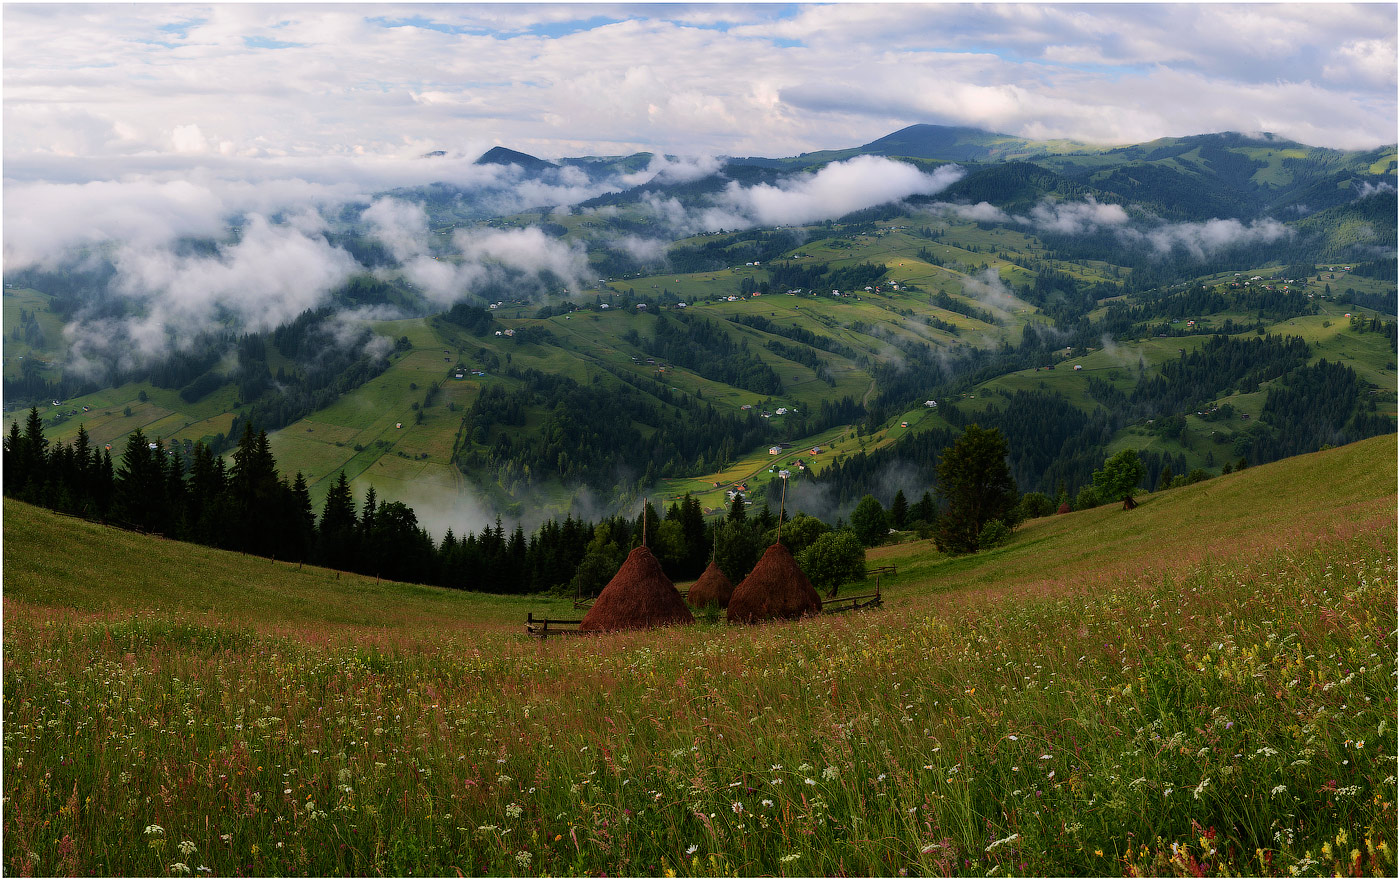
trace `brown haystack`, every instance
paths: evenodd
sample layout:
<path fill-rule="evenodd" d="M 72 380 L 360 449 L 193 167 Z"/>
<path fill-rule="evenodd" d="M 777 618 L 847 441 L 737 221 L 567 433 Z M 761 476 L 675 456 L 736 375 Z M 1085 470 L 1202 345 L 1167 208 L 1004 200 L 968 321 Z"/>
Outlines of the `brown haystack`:
<path fill-rule="evenodd" d="M 801 571 L 791 553 L 779 542 L 769 547 L 749 575 L 735 588 L 728 605 L 727 620 L 732 623 L 750 623 L 777 618 L 793 619 L 820 612 L 822 605 L 820 598 L 807 576 Z"/>
<path fill-rule="evenodd" d="M 688 593 L 687 600 L 692 607 L 699 608 L 709 605 L 717 605 L 722 608 L 728 607 L 732 595 L 735 589 L 734 585 L 713 559 L 700 578 L 693 584 Z"/>
<path fill-rule="evenodd" d="M 615 575 L 600 593 L 580 625 L 580 629 L 586 631 L 604 631 L 647 628 L 672 624 L 693 623 L 694 619 L 684 600 L 649 549 L 642 546 L 633 550 Z"/>

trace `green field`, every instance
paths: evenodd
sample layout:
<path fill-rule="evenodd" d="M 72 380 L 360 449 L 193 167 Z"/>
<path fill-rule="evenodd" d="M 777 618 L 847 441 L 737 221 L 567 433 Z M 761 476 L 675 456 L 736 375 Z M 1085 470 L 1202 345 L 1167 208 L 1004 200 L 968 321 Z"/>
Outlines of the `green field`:
<path fill-rule="evenodd" d="M 7 874 L 426 875 L 1311 875 L 1396 874 L 1396 437 L 1389 435 L 1149 496 L 1131 513 L 1110 507 L 1027 522 L 1004 548 L 948 559 L 923 541 L 873 550 L 869 563 L 897 565 L 880 610 L 760 627 L 699 626 L 537 643 L 522 633 L 524 613 L 573 616 L 567 602 L 543 597 L 494 597 L 375 581 L 121 532 L 9 501 L 4 508 L 4 867 Z"/>

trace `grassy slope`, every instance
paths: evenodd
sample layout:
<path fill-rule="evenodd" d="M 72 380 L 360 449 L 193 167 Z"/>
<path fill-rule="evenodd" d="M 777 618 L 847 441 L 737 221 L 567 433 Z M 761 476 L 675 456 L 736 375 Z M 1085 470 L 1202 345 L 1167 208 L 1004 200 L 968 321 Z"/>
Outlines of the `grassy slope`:
<path fill-rule="evenodd" d="M 216 873 L 723 874 L 1046 874 L 1331 873 L 1393 874 L 1395 864 L 1394 705 L 1396 437 L 1387 436 L 1153 496 L 1133 513 L 1108 508 L 1029 523 L 1004 550 L 947 561 L 922 544 L 887 548 L 871 556 L 900 566 L 883 611 L 752 629 L 707 626 L 536 645 L 518 632 L 524 608 L 560 614 L 559 603 L 478 596 L 342 577 L 126 534 L 8 502 L 5 506 L 5 870 L 158 875 L 177 862 Z"/>

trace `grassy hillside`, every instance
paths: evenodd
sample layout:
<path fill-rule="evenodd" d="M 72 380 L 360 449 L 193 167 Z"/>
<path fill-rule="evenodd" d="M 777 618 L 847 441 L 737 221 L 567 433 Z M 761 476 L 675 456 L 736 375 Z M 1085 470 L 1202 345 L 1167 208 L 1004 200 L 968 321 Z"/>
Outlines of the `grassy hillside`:
<path fill-rule="evenodd" d="M 5 867 L 7 873 L 210 874 L 784 874 L 1395 874 L 1396 439 L 1393 434 L 1151 496 L 1134 512 L 1106 508 L 1028 522 L 1004 549 L 948 560 L 923 543 L 880 549 L 870 561 L 899 565 L 883 610 L 759 628 L 697 627 L 536 644 L 519 632 L 524 610 L 561 614 L 557 601 L 504 599 L 384 583 L 121 533 L 12 502 L 4 505 Z"/>

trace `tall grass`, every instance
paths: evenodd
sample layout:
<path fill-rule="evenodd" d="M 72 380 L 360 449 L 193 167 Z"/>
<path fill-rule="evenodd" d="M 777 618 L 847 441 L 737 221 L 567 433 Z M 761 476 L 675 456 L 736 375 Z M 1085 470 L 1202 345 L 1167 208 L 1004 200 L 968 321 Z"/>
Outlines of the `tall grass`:
<path fill-rule="evenodd" d="M 64 605 L 62 591 L 13 584 L 7 508 L 4 668 L 4 869 L 11 874 L 779 875 L 1394 874 L 1396 870 L 1396 562 L 1394 522 L 1341 531 L 1321 521 L 1316 539 L 1273 551 L 1182 563 L 1099 581 L 1087 567 L 961 594 L 904 581 L 884 611 L 746 629 L 715 625 L 538 643 L 508 628 L 454 626 L 464 607 L 441 602 L 442 629 L 418 612 L 377 624 L 293 606 L 303 623 L 279 629 L 258 603 L 246 624 L 231 609 L 199 610 L 202 585 L 183 581 L 190 600 L 167 609 L 116 595 L 98 611 Z"/>

